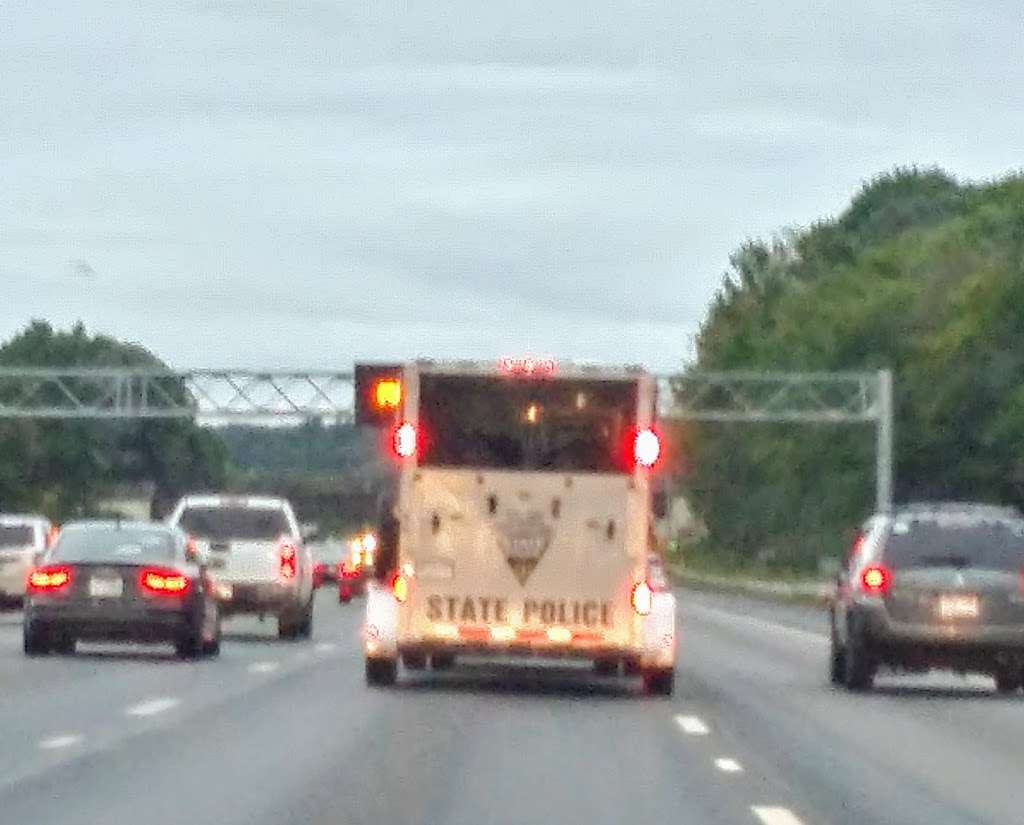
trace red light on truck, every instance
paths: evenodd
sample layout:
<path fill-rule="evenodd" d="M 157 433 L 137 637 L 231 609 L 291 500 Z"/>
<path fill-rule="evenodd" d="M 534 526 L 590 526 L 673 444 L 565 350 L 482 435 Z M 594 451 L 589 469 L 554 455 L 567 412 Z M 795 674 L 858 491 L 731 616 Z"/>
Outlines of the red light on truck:
<path fill-rule="evenodd" d="M 287 580 L 294 579 L 297 574 L 297 551 L 295 545 L 283 537 L 279 544 L 279 573 L 281 578 Z"/>
<path fill-rule="evenodd" d="M 498 360 L 498 370 L 507 375 L 530 377 L 541 377 L 553 375 L 557 369 L 557 362 L 551 358 L 511 357 L 505 357 Z"/>
<path fill-rule="evenodd" d="M 392 441 L 392 449 L 397 457 L 403 459 L 409 459 L 415 457 L 418 449 L 418 434 L 416 426 L 410 422 L 404 422 L 394 429 Z"/>
<path fill-rule="evenodd" d="M 631 603 L 635 611 L 638 615 L 645 616 L 650 614 L 653 606 L 653 591 L 646 581 L 642 581 L 633 586 L 631 597 Z"/>
<path fill-rule="evenodd" d="M 635 464 L 639 467 L 646 468 L 653 468 L 661 455 L 661 446 L 660 439 L 653 429 L 645 428 L 638 430 L 634 437 L 633 450 Z"/>

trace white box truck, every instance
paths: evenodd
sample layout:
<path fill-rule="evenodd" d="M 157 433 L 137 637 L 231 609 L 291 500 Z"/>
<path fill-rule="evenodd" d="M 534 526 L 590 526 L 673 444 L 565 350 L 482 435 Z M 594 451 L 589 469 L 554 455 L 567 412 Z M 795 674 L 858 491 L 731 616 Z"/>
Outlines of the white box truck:
<path fill-rule="evenodd" d="M 409 670 L 452 667 L 458 657 L 551 657 L 592 661 L 600 674 L 640 675 L 648 694 L 672 693 L 676 642 L 674 597 L 652 552 L 652 477 L 664 452 L 655 416 L 655 381 L 641 369 L 612 369 L 562 365 L 546 359 L 504 359 L 496 364 L 418 362 L 400 366 L 357 369 L 357 420 L 379 424 L 398 471 L 380 529 L 379 582 L 368 594 L 365 630 L 366 677 L 371 686 L 394 683 L 400 662 Z"/>

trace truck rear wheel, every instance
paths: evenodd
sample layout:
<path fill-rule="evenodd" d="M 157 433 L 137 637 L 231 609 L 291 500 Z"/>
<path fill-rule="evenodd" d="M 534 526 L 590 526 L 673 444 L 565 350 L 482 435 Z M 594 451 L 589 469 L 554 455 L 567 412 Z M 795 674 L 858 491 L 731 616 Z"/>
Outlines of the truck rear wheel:
<path fill-rule="evenodd" d="M 995 672 L 995 676 L 996 690 L 1001 694 L 1011 694 L 1016 692 L 1020 689 L 1022 685 L 1020 672 L 1016 668 L 1006 667 L 1002 667 Z"/>
<path fill-rule="evenodd" d="M 455 666 L 455 655 L 451 653 L 436 653 L 431 658 L 431 669 L 437 671 L 448 670 Z"/>
<path fill-rule="evenodd" d="M 427 659 L 425 654 L 419 653 L 411 653 L 403 655 L 402 660 L 403 664 L 406 669 L 416 671 L 425 670 L 427 663 Z"/>
<path fill-rule="evenodd" d="M 674 670 L 669 669 L 667 670 L 658 670 L 644 672 L 642 677 L 643 681 L 643 687 L 645 694 L 653 696 L 672 696 L 674 689 Z"/>
<path fill-rule="evenodd" d="M 367 658 L 365 662 L 366 681 L 369 686 L 382 687 L 394 685 L 397 678 L 397 661 L 392 659 Z"/>

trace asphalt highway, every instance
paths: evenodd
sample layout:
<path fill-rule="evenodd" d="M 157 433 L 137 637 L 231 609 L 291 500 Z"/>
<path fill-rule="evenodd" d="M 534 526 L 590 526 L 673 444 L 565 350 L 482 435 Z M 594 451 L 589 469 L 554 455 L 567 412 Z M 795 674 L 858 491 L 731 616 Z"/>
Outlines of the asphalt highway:
<path fill-rule="evenodd" d="M 536 665 L 514 668 L 471 663 L 444 674 L 404 674 L 395 689 L 367 689 L 357 638 L 363 602 L 341 606 L 327 589 L 319 593 L 313 641 L 279 642 L 272 621 L 231 620 L 219 660 L 182 663 L 162 647 L 81 646 L 76 655 L 27 660 L 21 652 L 20 613 L 0 613 L 0 822 L 45 825 L 348 823 L 450 825 L 620 823 L 767 825 L 959 825 L 1024 823 L 1024 696 L 1000 698 L 988 679 L 939 674 L 926 677 L 881 676 L 873 694 L 849 695 L 827 684 L 825 620 L 820 612 L 681 590 L 681 632 L 676 695 L 670 699 L 645 698 L 636 682 L 596 678 L 586 669 Z"/>

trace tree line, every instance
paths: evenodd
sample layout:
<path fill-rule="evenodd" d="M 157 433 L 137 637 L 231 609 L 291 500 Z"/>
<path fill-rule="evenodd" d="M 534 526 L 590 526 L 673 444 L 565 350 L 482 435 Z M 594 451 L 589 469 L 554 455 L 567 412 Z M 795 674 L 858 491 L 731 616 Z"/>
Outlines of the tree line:
<path fill-rule="evenodd" d="M 840 215 L 768 240 L 749 240 L 731 256 L 729 269 L 696 338 L 697 368 L 711 370 L 732 369 L 814 371 L 893 369 L 895 379 L 896 501 L 954 499 L 1024 504 L 1024 177 L 1014 176 L 985 184 L 962 184 L 938 169 L 899 169 L 868 182 Z M 874 502 L 874 432 L 870 427 L 767 425 L 700 425 L 682 433 L 688 454 L 686 488 L 710 530 L 704 554 L 728 566 L 759 564 L 787 568 L 812 568 L 821 557 L 839 555 Z"/>

